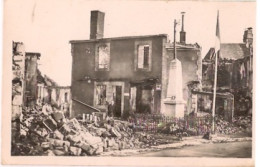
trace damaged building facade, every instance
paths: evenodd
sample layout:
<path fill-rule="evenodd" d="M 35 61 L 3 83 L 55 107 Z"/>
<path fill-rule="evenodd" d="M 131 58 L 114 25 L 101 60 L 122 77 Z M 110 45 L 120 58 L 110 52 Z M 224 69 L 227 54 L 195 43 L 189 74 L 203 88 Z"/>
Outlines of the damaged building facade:
<path fill-rule="evenodd" d="M 12 140 L 17 137 L 20 134 L 18 133 L 20 128 L 19 119 L 22 112 L 22 109 L 24 105 L 23 100 L 24 91 L 25 83 L 24 79 L 25 73 L 25 47 L 23 43 L 21 42 L 13 42 L 12 45 L 13 50 L 12 53 L 12 70 L 13 74 L 12 83 L 12 110 L 11 117 L 12 125 L 11 123 L 12 135 Z"/>
<path fill-rule="evenodd" d="M 60 86 L 46 75 L 43 76 L 38 68 L 38 61 L 41 55 L 40 53 L 30 52 L 26 52 L 24 44 L 21 42 L 13 42 L 13 69 L 12 67 L 13 73 L 13 91 L 12 95 L 13 105 L 13 113 L 21 113 L 23 108 L 34 108 L 36 105 L 41 106 L 47 103 L 53 105 L 58 108 L 66 111 L 69 116 L 71 104 L 70 95 L 70 87 L 66 87 Z"/>
<path fill-rule="evenodd" d="M 218 93 L 227 94 L 230 96 L 232 95 L 234 99 L 233 109 L 234 115 L 251 114 L 252 107 L 253 71 L 253 37 L 252 28 L 247 28 L 244 33 L 243 38 L 243 43 L 222 43 L 220 47 L 220 58 L 218 64 L 218 74 L 217 91 Z M 213 88 L 214 76 L 214 59 L 215 59 L 214 55 L 215 49 L 211 48 L 206 55 L 203 60 L 203 78 L 202 82 L 204 91 L 212 92 Z M 205 111 L 210 110 L 212 106 L 212 97 L 208 96 L 202 96 L 199 100 L 200 110 Z M 217 98 L 217 106 L 216 113 L 226 112 L 225 108 L 228 104 L 224 99 L 223 103 L 223 98 Z"/>
<path fill-rule="evenodd" d="M 54 81 L 52 79 L 45 75 L 43 76 L 38 70 L 39 76 L 38 74 L 37 93 L 37 104 L 41 106 L 47 103 L 58 108 L 64 112 L 66 116 L 70 116 L 71 110 L 71 95 L 70 86 L 60 86 Z"/>
<path fill-rule="evenodd" d="M 12 67 L 13 75 L 13 84 L 12 88 L 13 88 L 12 98 L 16 100 L 18 95 L 17 92 L 18 88 L 16 87 L 19 87 L 19 102 L 20 110 L 19 108 L 20 113 L 22 112 L 22 108 L 25 107 L 32 107 L 36 105 L 37 93 L 37 79 L 38 75 L 37 71 L 38 67 L 37 66 L 37 62 L 41 56 L 40 53 L 26 52 L 25 49 L 25 45 L 21 42 L 13 42 L 13 69 Z"/>
<path fill-rule="evenodd" d="M 113 115 L 117 117 L 123 117 L 129 113 L 152 114 L 160 114 L 163 103 L 163 99 L 167 97 L 168 78 L 170 62 L 173 58 L 173 46 L 169 42 L 166 34 L 139 36 L 135 36 L 108 38 L 104 38 L 104 23 L 105 13 L 98 11 L 92 11 L 91 14 L 90 40 L 70 40 L 72 57 L 72 81 L 71 85 L 72 99 L 72 116 L 75 117 L 84 113 L 88 113 L 98 111 L 105 111 L 109 110 L 109 106 L 112 106 Z M 188 69 L 183 69 L 183 89 L 184 99 L 188 102 L 187 84 L 191 81 L 197 81 L 201 84 L 201 71 L 202 67 L 201 58 L 201 49 L 199 45 L 195 44 L 186 44 L 186 37 L 183 29 L 180 42 L 177 46 L 177 52 L 178 58 L 184 66 L 189 65 Z"/>

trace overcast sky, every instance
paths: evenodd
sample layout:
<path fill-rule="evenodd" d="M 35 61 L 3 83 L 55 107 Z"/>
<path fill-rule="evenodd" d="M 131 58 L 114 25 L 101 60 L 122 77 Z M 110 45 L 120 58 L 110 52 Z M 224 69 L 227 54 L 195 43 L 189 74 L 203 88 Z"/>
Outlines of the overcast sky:
<path fill-rule="evenodd" d="M 39 62 L 39 69 L 58 83 L 63 86 L 71 84 L 71 63 L 70 40 L 85 39 L 89 39 L 90 25 L 90 10 L 99 10 L 105 12 L 105 26 L 104 37 L 112 37 L 138 35 L 167 34 L 172 42 L 173 33 L 173 23 L 174 19 L 180 20 L 181 16 L 180 12 L 185 11 L 185 23 L 186 39 L 187 43 L 197 43 L 202 46 L 202 56 L 204 56 L 210 47 L 214 47 L 217 11 L 218 9 L 220 13 L 220 31 L 222 43 L 241 43 L 245 28 L 250 27 L 255 28 L 255 2 L 191 2 L 169 1 L 98 1 L 76 0 L 25 0 L 21 1 L 17 0 L 6 0 L 4 6 L 5 11 L 4 16 L 4 42 L 11 45 L 11 41 L 25 42 L 26 52 L 37 52 L 41 53 L 41 59 Z M 180 27 L 179 24 L 177 31 L 179 33 Z M 179 42 L 179 35 L 178 33 L 177 40 Z"/>

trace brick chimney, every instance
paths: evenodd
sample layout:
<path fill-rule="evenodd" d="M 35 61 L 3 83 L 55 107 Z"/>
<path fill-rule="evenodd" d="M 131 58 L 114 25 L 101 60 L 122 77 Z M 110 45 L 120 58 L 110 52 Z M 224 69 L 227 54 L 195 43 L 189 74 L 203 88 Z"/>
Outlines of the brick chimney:
<path fill-rule="evenodd" d="M 186 42 L 186 32 L 184 30 L 184 16 L 185 12 L 181 12 L 182 16 L 182 27 L 180 33 L 180 43 L 185 44 Z"/>
<path fill-rule="evenodd" d="M 91 11 L 91 15 L 90 30 L 90 39 L 98 39 L 103 38 L 104 34 L 104 23 L 105 13 L 95 10 L 96 11 Z"/>
<path fill-rule="evenodd" d="M 253 40 L 253 35 L 252 28 L 250 27 L 248 28 L 244 31 L 243 40 L 243 41 L 246 45 L 248 48 L 251 44 L 252 46 Z"/>

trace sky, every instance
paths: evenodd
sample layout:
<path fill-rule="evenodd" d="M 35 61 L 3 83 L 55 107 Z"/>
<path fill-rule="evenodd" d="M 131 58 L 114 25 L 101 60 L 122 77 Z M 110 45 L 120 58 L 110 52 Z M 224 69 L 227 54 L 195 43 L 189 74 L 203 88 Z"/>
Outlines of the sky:
<path fill-rule="evenodd" d="M 251 27 L 255 30 L 255 23 L 256 7 L 255 2 L 229 2 L 175 1 L 114 1 L 66 0 L 5 0 L 4 5 L 4 45 L 6 53 L 11 55 L 11 47 L 12 41 L 21 42 L 25 43 L 26 52 L 37 52 L 41 53 L 41 57 L 39 61 L 39 68 L 43 74 L 47 75 L 62 86 L 67 86 L 71 84 L 71 50 L 69 40 L 85 40 L 89 39 L 90 25 L 90 10 L 99 10 L 105 13 L 105 24 L 104 37 L 114 37 L 138 35 L 168 34 L 171 42 L 173 38 L 173 26 L 174 18 L 181 22 L 181 11 L 185 12 L 184 30 L 186 31 L 186 43 L 198 43 L 202 48 L 202 56 L 204 57 L 210 47 L 214 47 L 216 26 L 217 11 L 219 10 L 220 32 L 222 43 L 241 43 L 243 39 L 244 28 Z M 179 32 L 182 24 L 177 26 L 177 41 L 179 41 Z"/>

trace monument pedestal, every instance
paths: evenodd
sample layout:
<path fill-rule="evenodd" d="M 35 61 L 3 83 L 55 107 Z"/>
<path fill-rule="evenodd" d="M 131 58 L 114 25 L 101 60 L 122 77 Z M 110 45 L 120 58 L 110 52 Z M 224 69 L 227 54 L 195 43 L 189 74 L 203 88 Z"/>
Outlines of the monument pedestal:
<path fill-rule="evenodd" d="M 184 111 L 186 103 L 183 99 L 182 79 L 182 67 L 181 62 L 177 59 L 173 59 L 175 60 L 172 60 L 170 65 L 168 83 L 167 92 L 167 96 L 163 101 L 164 105 L 163 106 L 162 113 L 166 116 L 174 117 L 179 118 L 183 118 L 184 116 Z"/>
<path fill-rule="evenodd" d="M 183 118 L 184 116 L 185 101 L 180 101 L 170 99 L 172 98 L 167 98 L 165 99 L 164 100 L 164 110 L 163 114 L 166 116 L 168 116 L 178 118 Z"/>

